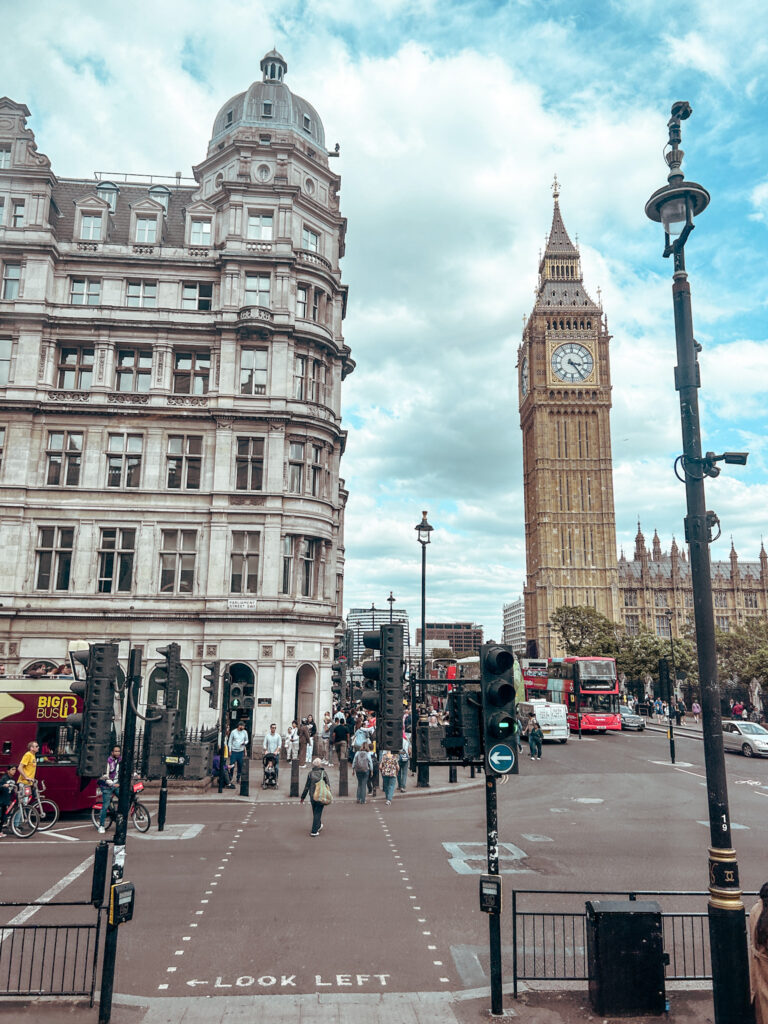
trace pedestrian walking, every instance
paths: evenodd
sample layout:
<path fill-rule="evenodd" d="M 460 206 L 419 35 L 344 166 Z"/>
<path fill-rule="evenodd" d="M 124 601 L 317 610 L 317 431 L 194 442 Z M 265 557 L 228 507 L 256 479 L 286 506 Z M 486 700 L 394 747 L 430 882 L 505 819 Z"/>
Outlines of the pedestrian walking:
<path fill-rule="evenodd" d="M 407 778 L 409 768 L 410 752 L 410 734 L 403 732 L 402 747 L 399 756 L 398 779 L 398 791 L 405 793 Z"/>
<path fill-rule="evenodd" d="M 698 726 L 699 722 L 701 713 L 701 707 L 698 701 L 693 700 L 691 711 L 694 717 L 694 721 Z"/>
<path fill-rule="evenodd" d="M 537 719 L 532 712 L 529 716 L 524 732 L 528 739 L 530 755 L 531 759 L 541 759 L 543 734 Z"/>
<path fill-rule="evenodd" d="M 300 802 L 303 804 L 308 793 L 309 793 L 313 815 L 310 836 L 316 837 L 324 827 L 321 820 L 324 808 L 330 801 L 330 782 L 319 757 L 313 760 L 311 770 L 308 772 Z M 326 794 L 321 793 L 318 787 L 322 781 L 327 788 Z"/>
<path fill-rule="evenodd" d="M 397 780 L 399 765 L 398 758 L 390 751 L 386 749 L 382 751 L 380 770 L 382 778 L 382 784 L 387 807 L 391 805 Z"/>
<path fill-rule="evenodd" d="M 759 894 L 759 900 L 752 908 L 749 915 L 748 928 L 750 943 L 750 985 L 755 1015 L 755 1024 L 768 1024 L 768 881 L 762 885 Z"/>
<path fill-rule="evenodd" d="M 357 778 L 357 786 L 356 803 L 365 805 L 366 799 L 367 785 L 373 769 L 372 759 L 369 750 L 369 744 L 365 743 L 362 748 L 355 753 L 352 764 L 352 768 Z"/>
<path fill-rule="evenodd" d="M 326 765 L 330 765 L 331 761 L 330 756 L 330 736 L 332 725 L 330 712 L 325 711 L 320 731 L 320 748 L 318 752 L 320 757 Z"/>
<path fill-rule="evenodd" d="M 249 741 L 249 737 L 245 726 L 245 722 L 241 720 L 230 734 L 227 743 L 230 761 L 236 770 L 237 782 L 241 779 L 243 763 Z M 228 788 L 235 788 L 235 783 L 231 779 Z"/>
<path fill-rule="evenodd" d="M 376 751 L 371 743 L 370 756 L 371 764 L 372 766 L 370 775 L 367 782 L 367 791 L 369 795 L 373 796 L 374 790 L 378 784 L 379 762 L 378 756 Z"/>
<path fill-rule="evenodd" d="M 299 732 L 297 723 L 294 719 L 286 732 L 285 743 L 286 759 L 289 763 L 298 756 L 299 748 Z"/>
<path fill-rule="evenodd" d="M 347 725 L 343 715 L 340 715 L 331 730 L 331 739 L 333 748 L 337 756 L 339 767 L 343 759 L 347 754 L 347 746 L 349 734 Z"/>
<path fill-rule="evenodd" d="M 308 714 L 306 717 L 306 722 L 309 732 L 309 739 L 307 747 L 306 764 L 308 767 L 313 761 L 313 752 L 316 753 L 316 746 L 317 742 L 316 737 L 318 732 L 316 724 L 312 715 Z"/>
<path fill-rule="evenodd" d="M 13 777 L 17 770 L 15 766 L 9 765 L 0 777 L 0 840 L 3 836 L 3 830 L 8 814 L 9 807 L 12 801 L 16 785 L 16 781 Z"/>
<path fill-rule="evenodd" d="M 269 733 L 266 734 L 263 741 L 263 756 L 268 755 L 273 755 L 274 759 L 275 773 L 275 785 L 277 785 L 279 777 L 279 766 L 280 752 L 282 744 L 282 739 L 280 735 L 277 731 L 276 723 L 271 723 Z"/>
<path fill-rule="evenodd" d="M 309 752 L 311 752 L 310 740 L 311 735 L 306 718 L 302 718 L 298 730 L 298 738 L 299 742 L 298 751 L 298 756 L 299 764 L 309 765 Z"/>

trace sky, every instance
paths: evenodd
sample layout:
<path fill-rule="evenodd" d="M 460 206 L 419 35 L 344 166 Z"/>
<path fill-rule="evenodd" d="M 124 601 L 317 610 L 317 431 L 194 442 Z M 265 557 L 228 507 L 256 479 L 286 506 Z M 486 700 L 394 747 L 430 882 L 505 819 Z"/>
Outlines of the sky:
<path fill-rule="evenodd" d="M 707 485 L 707 504 L 721 519 L 722 535 L 711 557 L 726 559 L 732 540 L 741 559 L 757 559 L 768 505 L 765 435 L 768 382 L 768 134 L 768 26 L 759 0 L 679 0 L 673 11 L 659 0 L 597 0 L 579 5 L 559 0 L 365 0 L 291 0 L 98 4 L 75 0 L 33 0 L 30 5 L 0 0 L 0 21 L 13 45 L 3 53 L 0 92 L 28 105 L 37 143 L 60 176 L 90 176 L 95 171 L 188 175 L 205 154 L 214 118 L 227 99 L 260 78 L 259 59 L 275 45 L 288 61 L 288 87 L 311 102 L 324 122 L 328 147 L 340 143 L 341 205 L 349 224 L 342 274 L 351 294 L 343 333 L 358 367 L 344 384 L 343 419 L 349 436 L 341 470 L 347 485 L 345 607 L 385 607 L 390 591 L 415 625 L 420 613 L 421 553 L 415 530 L 425 508 L 434 531 L 427 553 L 427 619 L 474 621 L 499 640 L 503 604 L 521 595 L 525 577 L 524 516 L 516 361 L 523 319 L 532 309 L 539 256 L 552 220 L 552 177 L 560 181 L 560 207 L 571 238 L 579 241 L 586 291 L 602 301 L 611 334 L 612 426 L 617 543 L 631 557 L 639 519 L 648 542 L 657 528 L 665 550 L 682 535 L 686 496 L 671 467 L 681 448 L 669 261 L 662 258 L 663 232 L 643 214 L 647 197 L 666 182 L 666 123 L 674 100 L 689 100 L 694 115 L 682 125 L 685 176 L 706 186 L 713 198 L 686 245 L 696 339 L 700 344 L 703 449 L 750 451 L 747 467 L 729 467 Z"/>

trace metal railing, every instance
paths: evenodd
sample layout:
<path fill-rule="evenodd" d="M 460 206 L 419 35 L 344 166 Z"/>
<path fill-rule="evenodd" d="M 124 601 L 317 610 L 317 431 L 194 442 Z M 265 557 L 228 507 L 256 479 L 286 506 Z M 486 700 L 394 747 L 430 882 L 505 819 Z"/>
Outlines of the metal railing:
<path fill-rule="evenodd" d="M 519 981 L 588 981 L 586 899 L 598 897 L 620 897 L 633 902 L 639 897 L 654 899 L 662 906 L 663 948 L 669 960 L 664 973 L 667 981 L 704 981 L 712 978 L 709 942 L 708 913 L 704 910 L 689 910 L 683 905 L 695 897 L 702 903 L 710 894 L 702 891 L 660 891 L 638 890 L 608 891 L 552 890 L 517 890 L 511 892 L 512 965 L 514 994 L 517 998 Z M 541 903 L 545 900 L 551 905 L 550 897 L 571 897 L 560 901 L 566 906 L 558 910 L 531 908 L 530 901 Z M 574 896 L 581 898 L 581 907 L 576 909 Z"/>
<path fill-rule="evenodd" d="M 90 908 L 94 915 L 92 921 L 76 923 L 39 923 L 31 924 L 12 920 L 0 926 L 0 989 L 5 997 L 56 996 L 88 996 L 90 1005 L 93 1006 L 101 926 L 102 908 L 85 901 L 50 903 L 0 901 L 0 913 L 11 907 L 57 909 L 63 907 Z"/>

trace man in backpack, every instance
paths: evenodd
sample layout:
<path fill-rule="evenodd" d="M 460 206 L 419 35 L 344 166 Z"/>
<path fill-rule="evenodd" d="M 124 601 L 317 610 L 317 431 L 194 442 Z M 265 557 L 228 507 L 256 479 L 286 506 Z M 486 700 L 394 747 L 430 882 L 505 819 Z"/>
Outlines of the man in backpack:
<path fill-rule="evenodd" d="M 320 758 L 315 758 L 306 779 L 300 802 L 303 804 L 309 792 L 313 816 L 310 837 L 318 836 L 323 827 L 321 820 L 325 804 L 315 799 L 316 787 L 321 780 L 325 782 L 330 792 L 330 783 Z"/>

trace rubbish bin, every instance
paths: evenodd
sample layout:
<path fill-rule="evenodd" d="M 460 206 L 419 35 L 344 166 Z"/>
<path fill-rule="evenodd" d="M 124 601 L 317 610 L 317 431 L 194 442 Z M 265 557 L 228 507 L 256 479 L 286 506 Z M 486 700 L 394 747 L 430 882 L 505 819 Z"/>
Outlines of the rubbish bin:
<path fill-rule="evenodd" d="M 665 982 L 661 908 L 656 901 L 586 901 L 589 997 L 594 1011 L 599 1014 L 616 1016 L 661 1015 L 665 1010 Z"/>

